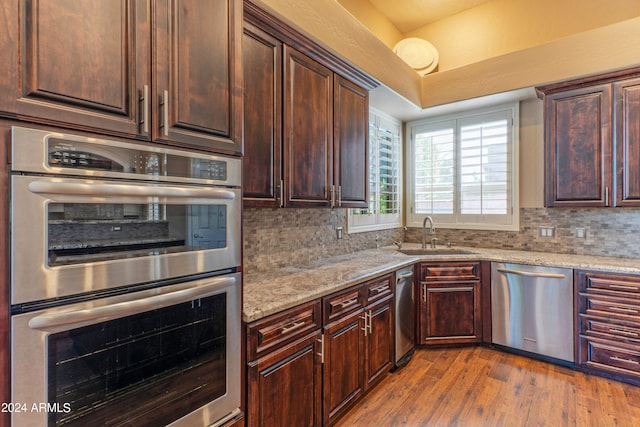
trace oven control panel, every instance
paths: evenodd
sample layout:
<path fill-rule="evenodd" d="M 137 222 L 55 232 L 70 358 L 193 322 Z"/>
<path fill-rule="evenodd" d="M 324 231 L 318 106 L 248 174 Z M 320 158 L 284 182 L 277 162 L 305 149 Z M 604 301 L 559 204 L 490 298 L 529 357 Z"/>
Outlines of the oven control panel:
<path fill-rule="evenodd" d="M 48 162 L 50 166 L 54 166 L 76 168 L 81 168 L 98 170 L 119 171 L 123 171 L 122 166 L 115 162 L 97 154 L 87 152 L 70 150 L 63 147 L 58 148 L 54 147 L 54 149 L 49 152 Z"/>

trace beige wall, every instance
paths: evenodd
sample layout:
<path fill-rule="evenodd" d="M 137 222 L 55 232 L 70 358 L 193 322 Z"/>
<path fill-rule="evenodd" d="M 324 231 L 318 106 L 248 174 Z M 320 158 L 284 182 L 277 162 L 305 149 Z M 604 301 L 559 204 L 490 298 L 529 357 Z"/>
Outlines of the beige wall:
<path fill-rule="evenodd" d="M 341 5 L 366 27 L 388 47 L 393 48 L 397 42 L 403 39 L 403 34 L 380 12 L 367 0 L 337 0 Z"/>
<path fill-rule="evenodd" d="M 494 0 L 406 34 L 405 37 L 419 37 L 429 41 L 438 49 L 440 57 L 439 70 L 443 71 L 477 62 L 490 58 L 540 45 L 582 32 L 640 16 L 640 0 Z"/>
<path fill-rule="evenodd" d="M 544 203 L 544 195 L 543 191 L 544 181 L 544 145 L 543 122 L 543 114 L 542 101 L 538 99 L 529 99 L 520 103 L 520 111 L 519 154 L 520 208 L 534 208 L 543 207 Z"/>
<path fill-rule="evenodd" d="M 420 105 L 421 101 L 420 89 L 421 85 L 420 76 L 398 57 L 379 39 L 369 30 L 344 9 L 336 0 L 253 0 L 255 4 L 302 31 L 342 57 L 359 67 L 366 72 L 415 105 Z"/>
<path fill-rule="evenodd" d="M 484 42 L 482 48 L 465 48 L 468 55 L 475 55 L 472 59 L 455 59 L 459 62 L 477 61 L 466 65 L 436 72 L 422 78 L 400 59 L 365 26 L 358 21 L 335 0 L 255 0 L 256 4 L 301 30 L 389 87 L 391 91 L 413 104 L 424 108 L 535 85 L 640 64 L 640 17 L 564 37 L 575 31 L 615 21 L 634 14 L 640 16 L 640 0 L 495 0 L 472 9 L 467 14 L 478 10 L 485 15 L 500 14 L 508 24 L 504 31 L 495 23 L 491 43 Z M 481 39 L 489 31 L 485 28 L 479 29 L 470 23 L 471 16 L 461 14 L 451 22 L 460 22 L 466 16 L 468 39 Z M 455 28 L 436 27 L 433 23 L 431 31 L 447 43 L 457 37 Z M 513 32 L 520 28 L 524 28 L 522 40 Z M 484 55 L 499 55 L 480 60 L 478 50 Z M 436 45 L 443 55 L 445 49 Z"/>
<path fill-rule="evenodd" d="M 427 75 L 422 79 L 422 106 L 426 107 L 448 103 L 463 99 L 467 99 L 576 77 L 640 65 L 640 17 L 566 37 L 553 42 L 510 53 L 449 70 Z"/>

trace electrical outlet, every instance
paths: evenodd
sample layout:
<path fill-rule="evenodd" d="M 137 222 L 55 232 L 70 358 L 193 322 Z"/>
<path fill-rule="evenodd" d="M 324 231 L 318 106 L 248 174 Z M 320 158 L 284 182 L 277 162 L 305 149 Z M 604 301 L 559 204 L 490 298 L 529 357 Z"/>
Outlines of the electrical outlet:
<path fill-rule="evenodd" d="M 555 227 L 539 227 L 539 236 L 542 237 L 555 237 Z"/>
<path fill-rule="evenodd" d="M 586 238 L 586 229 L 584 228 L 576 228 L 576 237 L 579 238 Z"/>
<path fill-rule="evenodd" d="M 338 227 L 336 228 L 337 238 L 338 240 L 343 238 L 343 227 Z"/>

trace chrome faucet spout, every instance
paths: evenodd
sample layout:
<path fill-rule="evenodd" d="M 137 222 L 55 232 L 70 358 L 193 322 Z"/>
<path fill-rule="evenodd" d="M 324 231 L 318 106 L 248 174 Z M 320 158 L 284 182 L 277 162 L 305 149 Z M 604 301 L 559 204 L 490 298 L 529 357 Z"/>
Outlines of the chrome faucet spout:
<path fill-rule="evenodd" d="M 422 231 L 422 249 L 426 249 L 427 242 L 426 233 L 426 224 L 428 220 L 430 224 L 429 233 L 432 237 L 436 231 L 433 220 L 430 216 L 426 216 L 423 222 Z M 431 243 L 431 247 L 435 247 L 435 240 L 432 238 Z"/>

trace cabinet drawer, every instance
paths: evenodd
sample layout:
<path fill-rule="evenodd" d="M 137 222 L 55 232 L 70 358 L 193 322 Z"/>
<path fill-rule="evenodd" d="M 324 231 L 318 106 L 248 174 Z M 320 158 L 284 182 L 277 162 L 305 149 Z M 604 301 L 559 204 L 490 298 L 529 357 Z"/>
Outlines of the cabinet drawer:
<path fill-rule="evenodd" d="M 479 263 L 475 262 L 451 262 L 453 263 L 439 264 L 421 264 L 421 274 L 422 280 L 429 282 L 450 281 L 460 281 L 477 280 L 480 278 L 479 271 Z"/>
<path fill-rule="evenodd" d="M 606 294 L 614 296 L 618 296 L 640 300 L 640 277 L 634 276 L 620 276 L 608 274 L 606 275 L 601 275 L 593 273 L 587 273 L 582 284 L 583 289 L 589 294 Z"/>
<path fill-rule="evenodd" d="M 364 307 L 364 299 L 362 295 L 363 286 L 356 286 L 349 289 L 323 298 L 325 324 L 328 323 L 332 320 L 345 314 L 355 311 Z"/>
<path fill-rule="evenodd" d="M 580 315 L 580 332 L 589 336 L 596 336 L 605 339 L 609 339 L 636 344 L 640 344 L 640 323 L 618 321 L 614 322 L 608 319 L 598 318 L 594 318 L 590 316 Z"/>
<path fill-rule="evenodd" d="M 308 333 L 321 328 L 321 308 L 320 301 L 316 300 L 257 321 L 247 326 L 248 351 L 248 360 L 253 360 L 260 356 L 266 352 L 271 351 L 291 341 Z"/>
<path fill-rule="evenodd" d="M 619 319 L 633 321 L 640 321 L 640 305 L 636 303 L 632 300 L 614 297 L 610 297 L 602 295 L 592 296 L 594 295 L 582 295 L 584 310 L 583 312 L 591 316 Z"/>
<path fill-rule="evenodd" d="M 393 295 L 393 275 L 388 275 L 381 278 L 372 281 L 365 284 L 366 296 L 366 305 L 371 303 Z"/>
<path fill-rule="evenodd" d="M 588 350 L 588 359 L 587 364 L 606 369 L 613 368 L 608 370 L 613 371 L 617 371 L 621 370 L 630 372 L 637 375 L 640 374 L 640 352 L 595 341 L 587 340 Z"/>

